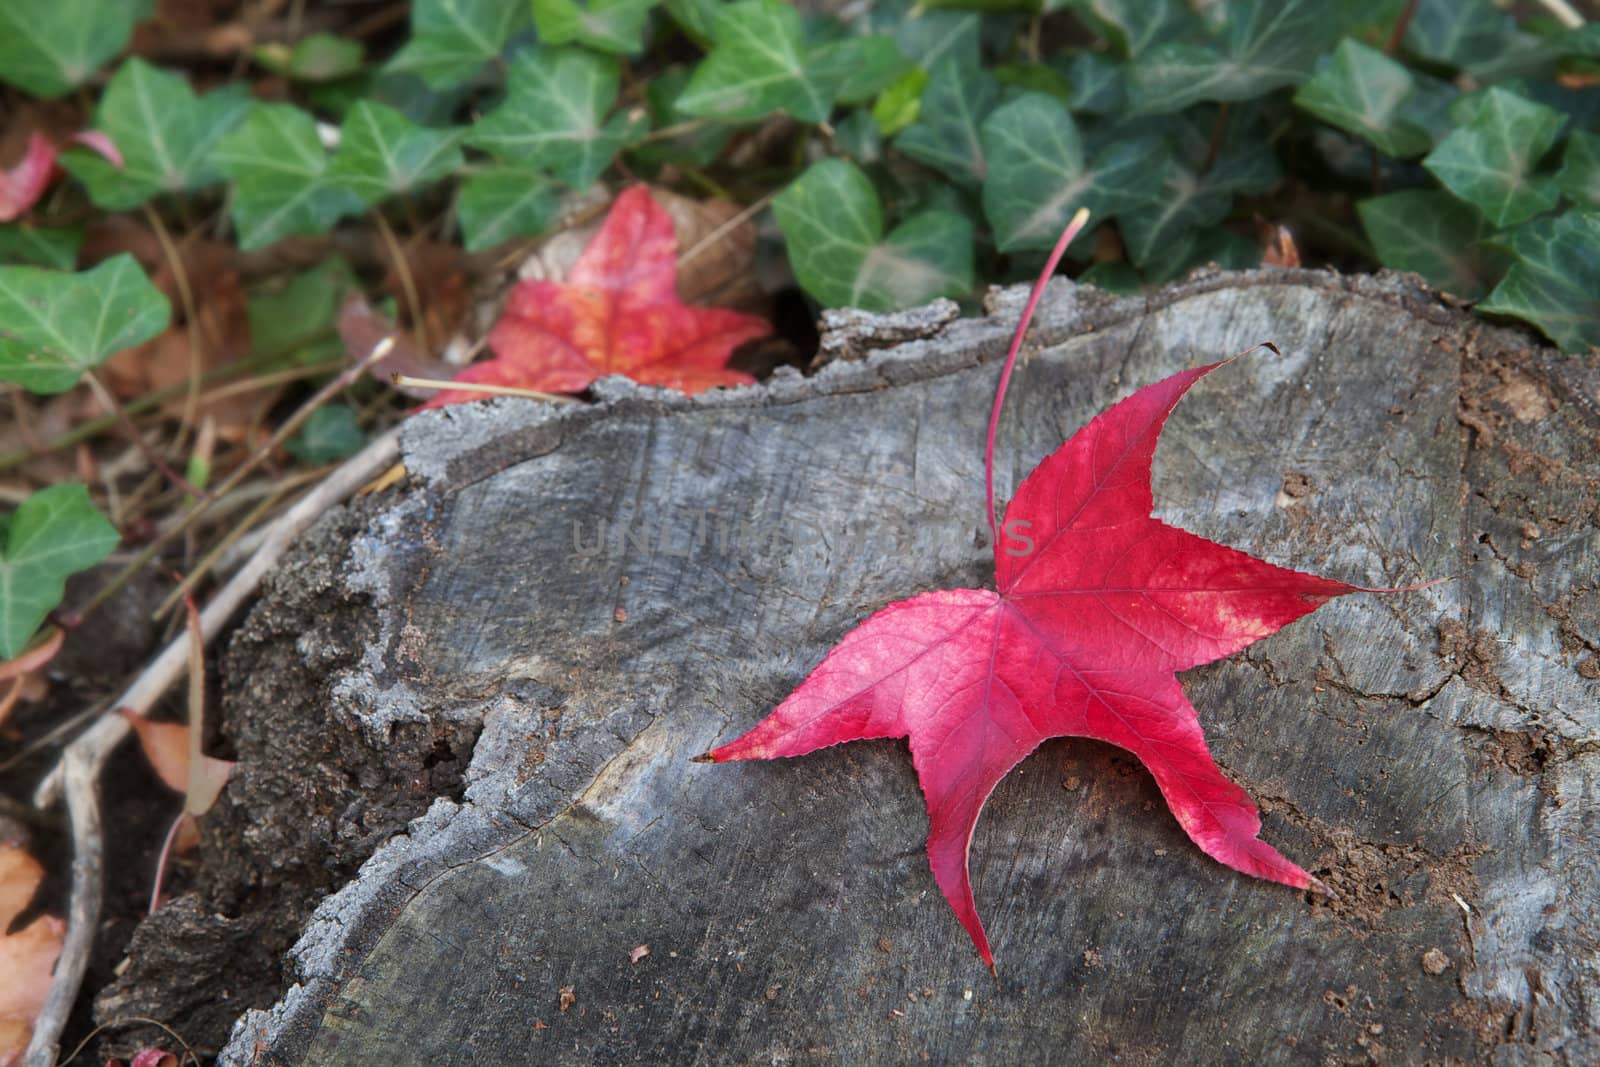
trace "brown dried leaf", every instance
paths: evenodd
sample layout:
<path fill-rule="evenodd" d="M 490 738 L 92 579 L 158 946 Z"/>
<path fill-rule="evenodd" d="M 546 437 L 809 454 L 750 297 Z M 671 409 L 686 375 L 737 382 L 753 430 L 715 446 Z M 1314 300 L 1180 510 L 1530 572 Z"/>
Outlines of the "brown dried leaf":
<path fill-rule="evenodd" d="M 459 368 L 434 357 L 423 348 L 409 331 L 403 330 L 376 310 L 359 294 L 352 294 L 341 307 L 337 328 L 352 363 L 358 363 L 368 357 L 376 346 L 387 337 L 394 339 L 390 352 L 370 366 L 368 373 L 375 379 L 408 395 L 426 398 L 436 394 L 436 389 L 394 385 L 394 375 L 433 379 L 449 379 L 459 372 Z"/>
<path fill-rule="evenodd" d="M 236 262 L 236 251 L 228 244 L 191 238 L 178 244 L 179 259 L 196 314 L 195 330 L 190 328 L 176 268 L 153 233 L 139 223 L 125 220 L 96 226 L 86 238 L 84 258 L 90 262 L 121 251 L 132 253 L 150 275 L 152 281 L 172 302 L 174 325 L 150 341 L 114 355 L 101 369 L 106 384 L 119 398 L 128 399 L 188 381 L 195 368 L 194 345 L 199 344 L 198 370 L 206 373 L 249 356 L 251 345 L 247 300 Z M 271 405 L 281 390 L 268 389 L 227 395 L 205 402 L 196 416 L 212 415 L 220 439 L 234 443 L 245 438 L 261 410 Z M 187 398 L 182 393 L 163 404 L 163 413 L 176 417 L 183 413 Z"/>
<path fill-rule="evenodd" d="M 0 844 L 0 975 L 5 976 L 0 982 L 0 1067 L 18 1062 L 32 1034 L 32 1025 L 48 993 L 52 971 L 65 935 L 65 923 L 52 916 L 42 916 L 13 934 L 5 932 L 31 902 L 43 877 L 43 868 L 22 848 L 9 844 Z"/>
<path fill-rule="evenodd" d="M 156 723 L 123 707 L 119 712 L 135 731 L 141 746 L 152 767 L 165 785 L 179 793 L 187 793 L 190 787 L 189 776 L 190 764 L 189 727 L 175 723 Z M 204 756 L 202 782 L 193 802 L 202 812 L 214 804 L 236 763 Z"/>
<path fill-rule="evenodd" d="M 1300 256 L 1291 231 L 1286 226 L 1264 223 L 1260 224 L 1264 248 L 1261 264 L 1263 267 L 1298 268 L 1301 264 Z"/>

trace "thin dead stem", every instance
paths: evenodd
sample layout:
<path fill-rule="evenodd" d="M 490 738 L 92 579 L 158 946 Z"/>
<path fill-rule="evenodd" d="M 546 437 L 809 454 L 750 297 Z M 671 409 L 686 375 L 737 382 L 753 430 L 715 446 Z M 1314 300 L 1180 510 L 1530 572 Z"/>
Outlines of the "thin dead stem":
<path fill-rule="evenodd" d="M 342 359 L 292 368 L 270 374 L 263 375 L 217 387 L 202 394 L 201 403 L 206 406 L 229 397 L 247 394 L 310 378 L 315 378 L 337 370 L 346 362 Z"/>
<path fill-rule="evenodd" d="M 0 470 L 11 468 L 38 455 L 67 448 L 97 436 L 119 422 L 116 414 L 108 414 L 84 422 L 46 441 L 31 442 L 29 447 L 0 455 Z M 202 383 L 230 378 L 247 373 L 259 365 L 281 358 L 285 353 L 279 350 L 255 355 L 240 361 L 213 368 L 202 375 Z M 187 381 L 151 391 L 125 403 L 122 408 L 130 418 L 145 414 L 187 389 Z M 325 334 L 318 333 L 296 341 L 301 345 L 321 339 Z"/>
<path fill-rule="evenodd" d="M 403 249 L 394 231 L 380 211 L 375 210 L 370 213 L 395 267 L 404 295 L 412 329 L 424 349 L 431 352 L 433 348 L 427 330 L 418 289 Z"/>
<path fill-rule="evenodd" d="M 682 254 L 678 260 L 678 268 L 694 259 L 706 249 L 712 246 L 730 232 L 746 222 L 768 206 L 773 201 L 780 190 L 773 190 L 764 195 L 715 228 Z"/>
<path fill-rule="evenodd" d="M 474 392 L 492 395 L 521 397 L 557 403 L 575 403 L 577 398 L 516 387 L 476 383 L 467 383 L 441 379 L 422 378 L 394 373 L 391 380 L 398 386 Z"/>
<path fill-rule="evenodd" d="M 189 343 L 190 373 L 187 380 L 187 390 L 179 428 L 175 440 L 175 448 L 181 450 L 194 423 L 199 409 L 199 393 L 204 362 L 203 340 L 197 305 L 181 254 L 158 213 L 148 203 L 143 206 L 144 214 L 159 242 L 172 270 L 185 316 Z"/>
<path fill-rule="evenodd" d="M 98 1025 L 82 1039 L 72 1052 L 59 1062 L 58 1067 L 66 1067 L 88 1046 L 89 1042 L 104 1032 L 133 1024 L 146 1025 L 162 1030 L 183 1049 L 184 1055 L 179 1058 L 179 1067 L 183 1067 L 191 1061 L 198 1067 L 203 1063 L 184 1037 L 169 1025 L 159 1020 L 143 1016 L 126 1016 Z"/>
<path fill-rule="evenodd" d="M 147 462 L 175 485 L 199 498 L 205 498 L 208 494 L 188 481 L 184 476 L 169 465 L 144 439 L 143 434 L 111 391 L 91 369 L 84 372 L 84 380 L 98 401 L 110 412 L 127 433 L 131 442 L 137 447 Z"/>
<path fill-rule="evenodd" d="M 66 935 L 46 1000 L 34 1022 L 34 1030 L 23 1060 L 24 1067 L 53 1067 L 58 1058 L 60 1037 L 79 993 L 99 924 L 103 895 L 103 833 L 97 798 L 98 761 L 88 752 L 68 749 L 60 768 L 66 794 L 73 841 L 72 885 Z"/>
<path fill-rule="evenodd" d="M 386 337 L 378 343 L 366 357 L 348 367 L 338 376 L 326 384 L 281 425 L 247 460 L 227 476 L 210 495 L 201 497 L 179 521 L 159 535 L 76 613 L 72 621 L 77 623 L 112 597 L 164 548 L 201 518 L 213 503 L 225 496 L 235 488 L 270 456 L 275 449 L 295 433 L 314 412 L 355 381 L 373 364 L 387 355 L 393 348 L 393 337 Z"/>
<path fill-rule="evenodd" d="M 168 595 L 151 615 L 152 619 L 159 620 L 168 615 L 184 596 L 192 593 L 234 544 L 256 527 L 261 520 L 279 506 L 283 499 L 306 482 L 326 476 L 329 472 L 328 468 L 321 468 L 302 475 L 274 482 L 265 498 L 259 502 L 221 538 L 216 541 L 188 572 L 183 582 Z"/>
<path fill-rule="evenodd" d="M 270 534 L 247 564 L 212 597 L 201 614 L 201 634 L 206 641 L 213 640 L 236 610 L 252 595 L 259 580 L 277 563 L 294 539 L 326 510 L 355 492 L 393 462 L 398 455 L 398 427 L 371 442 L 360 454 L 347 461 L 273 523 Z M 35 791 L 35 805 L 46 808 L 60 796 L 65 769 L 73 758 L 86 758 L 96 774 L 113 748 L 124 738 L 131 727 L 121 715 L 105 716 L 68 745 L 61 759 Z M 109 707 L 126 708 L 142 716 L 186 670 L 190 636 L 185 630 L 177 635 Z"/>
<path fill-rule="evenodd" d="M 1567 29 L 1577 29 L 1585 26 L 1585 18 L 1565 0 L 1535 0 L 1548 12 Z"/>
<path fill-rule="evenodd" d="M 1405 6 L 1397 17 L 1385 46 L 1384 50 L 1386 54 L 1395 55 L 1399 50 L 1417 9 L 1419 0 L 1407 0 Z"/>

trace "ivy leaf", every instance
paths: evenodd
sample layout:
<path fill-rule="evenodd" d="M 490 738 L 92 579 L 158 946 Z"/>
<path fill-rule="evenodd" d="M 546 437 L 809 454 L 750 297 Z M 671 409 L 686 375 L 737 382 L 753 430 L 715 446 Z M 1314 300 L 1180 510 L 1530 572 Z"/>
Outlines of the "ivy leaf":
<path fill-rule="evenodd" d="M 61 604 L 66 577 L 102 562 L 121 540 L 117 531 L 95 508 L 83 484 L 60 484 L 34 492 L 9 516 L 0 517 L 0 662 L 20 654 L 49 612 Z"/>
<path fill-rule="evenodd" d="M 136 20 L 148 13 L 148 4 L 134 2 L 106 3 L 102 0 L 7 0 L 0 4 L 0 79 L 34 96 L 49 98 L 62 96 L 88 80 L 128 43 Z"/>
<path fill-rule="evenodd" d="M 519 57 L 511 71 L 508 91 L 504 102 L 472 127 L 467 143 L 487 150 L 504 162 L 549 170 L 572 189 L 587 188 L 602 173 L 622 147 L 639 139 L 648 120 L 638 113 L 619 114 L 603 121 L 617 97 L 620 73 L 617 61 L 577 48 L 532 51 Z"/>
<path fill-rule="evenodd" d="M 1088 0 L 1086 12 L 1125 57 L 1137 59 L 1153 47 L 1188 35 L 1197 28 L 1199 21 L 1183 0 Z"/>
<path fill-rule="evenodd" d="M 1294 103 L 1327 123 L 1363 138 L 1388 155 L 1398 158 L 1420 155 L 1433 146 L 1429 132 L 1405 118 L 1402 107 L 1415 91 L 1416 81 L 1405 66 L 1369 46 L 1354 40 L 1344 39 L 1330 58 L 1319 64 L 1316 74 L 1295 93 Z"/>
<path fill-rule="evenodd" d="M 1563 159 L 1563 166 L 1557 176 L 1557 182 L 1563 193 L 1578 205 L 1591 208 L 1600 208 L 1600 134 L 1584 131 L 1575 131 L 1568 140 Z"/>
<path fill-rule="evenodd" d="M 279 43 L 258 46 L 251 54 L 256 62 L 267 69 L 294 80 L 309 82 L 326 82 L 348 77 L 360 71 L 365 50 L 360 42 L 345 39 L 324 31 L 311 34 L 290 46 Z"/>
<path fill-rule="evenodd" d="M 1515 20 L 1488 0 L 1419 0 L 1405 34 L 1404 45 L 1408 51 L 1430 61 L 1465 68 L 1497 58 L 1506 46 L 1507 38 L 1515 33 Z"/>
<path fill-rule="evenodd" d="M 983 205 L 1001 251 L 1049 248 L 1064 228 L 1069 216 L 1080 207 L 1087 208 L 1095 220 L 1103 221 L 1122 212 L 1149 204 L 1159 195 L 1161 176 L 1148 160 L 1160 149 L 1153 139 L 1114 140 L 1090 162 L 1077 127 L 1062 103 L 1047 94 L 1027 93 L 999 107 L 984 121 L 980 132 L 989 170 L 982 189 Z"/>
<path fill-rule="evenodd" d="M 1260 244 L 1237 234 L 1224 225 L 1209 225 L 1185 231 L 1170 250 L 1170 254 L 1156 258 L 1143 269 L 1143 278 L 1148 285 L 1160 285 L 1178 278 L 1203 265 L 1214 264 L 1224 270 L 1238 270 L 1255 269 L 1263 264 L 1263 251 Z"/>
<path fill-rule="evenodd" d="M 197 97 L 184 78 L 161 70 L 134 56 L 122 65 L 108 85 L 96 111 L 95 128 L 110 137 L 124 159 L 121 167 L 96 154 L 75 151 L 63 155 L 61 164 L 83 182 L 96 205 L 109 210 L 128 210 L 159 194 L 190 191 L 218 183 L 223 178 L 209 157 L 218 141 L 243 119 L 251 102 L 243 86 L 230 86 Z"/>
<path fill-rule="evenodd" d="M 1202 228 L 1221 222 L 1231 213 L 1234 194 L 1265 191 L 1278 183 L 1282 173 L 1266 140 L 1240 137 L 1226 144 L 1209 167 L 1204 167 L 1205 141 L 1193 146 L 1186 159 L 1180 151 L 1166 153 L 1160 164 L 1148 164 L 1159 174 L 1161 186 L 1152 203 L 1119 218 L 1119 228 L 1132 261 L 1142 269 L 1150 267 L 1158 257 L 1177 273 L 1186 252 Z"/>
<path fill-rule="evenodd" d="M 810 69 L 812 50 L 807 44 L 799 11 L 780 0 L 744 0 L 719 8 L 711 27 L 715 46 L 695 72 L 678 105 L 687 114 L 733 121 L 757 119 L 777 109 L 812 124 L 827 119 L 844 71 L 832 63 L 823 72 Z"/>
<path fill-rule="evenodd" d="M 99 365 L 115 353 L 145 342 L 163 331 L 170 321 L 170 306 L 166 297 L 153 286 L 132 256 L 124 252 L 87 271 L 77 274 L 32 267 L 0 267 L 0 380 L 15 382 L 34 393 L 61 393 L 76 384 L 84 371 Z"/>
<path fill-rule="evenodd" d="M 512 35 L 527 15 L 526 0 L 415 0 L 412 7 L 409 42 L 391 60 L 388 70 L 415 73 L 431 88 L 444 89 L 471 81 L 486 63 L 500 55 Z"/>
<path fill-rule="evenodd" d="M 358 423 L 356 414 L 348 405 L 332 404 L 317 409 L 313 412 L 297 435 L 285 444 L 286 450 L 302 463 L 315 466 L 339 461 L 354 455 L 366 446 L 367 436 Z"/>
<path fill-rule="evenodd" d="M 942 295 L 954 295 L 970 290 L 973 280 L 971 221 L 950 211 L 928 210 L 909 218 L 886 237 L 878 196 L 864 172 L 853 164 L 837 159 L 816 163 L 777 197 L 773 206 L 797 278 L 806 291 L 826 306 L 889 310 L 913 306 Z"/>
<path fill-rule="evenodd" d="M 541 173 L 506 167 L 490 167 L 472 176 L 461 186 L 457 202 L 457 213 L 462 229 L 466 249 L 471 252 L 495 246 L 513 238 L 535 236 L 546 231 L 557 206 L 556 196 L 550 180 Z"/>
<path fill-rule="evenodd" d="M 1488 233 L 1488 226 L 1477 211 L 1445 192 L 1432 190 L 1405 190 L 1358 202 L 1357 211 L 1381 263 L 1388 268 L 1417 273 L 1440 290 L 1469 299 L 1478 299 L 1488 290 L 1489 271 L 1478 244 Z"/>
<path fill-rule="evenodd" d="M 1072 112 L 1099 115 L 1113 115 L 1125 110 L 1128 90 L 1127 66 L 1094 52 L 1079 52 L 1071 57 L 1062 69 L 1071 87 L 1069 103 Z"/>
<path fill-rule="evenodd" d="M 33 265 L 68 270 L 74 265 L 84 234 L 82 226 L 59 226 L 41 227 L 25 221 L 0 225 L 0 263 Z"/>
<path fill-rule="evenodd" d="M 368 205 L 440 180 L 461 167 L 464 160 L 458 146 L 462 131 L 426 128 L 416 125 L 402 113 L 383 105 L 361 101 L 349 110 L 342 125 L 340 147 L 327 172 L 331 183 L 348 190 Z"/>
<path fill-rule="evenodd" d="M 1087 284 L 1111 293 L 1122 295 L 1132 295 L 1141 291 L 1144 284 L 1137 269 L 1127 261 L 1094 263 L 1074 280 L 1079 284 Z"/>
<path fill-rule="evenodd" d="M 1478 310 L 1512 316 L 1532 323 L 1566 352 L 1581 352 L 1600 344 L 1600 259 L 1594 252 L 1600 245 L 1600 212 L 1574 209 L 1549 219 L 1540 219 L 1513 232 L 1507 240 L 1516 259 L 1501 282 L 1481 305 Z"/>
<path fill-rule="evenodd" d="M 904 154 L 939 171 L 958 184 L 974 188 L 982 184 L 987 172 L 987 167 L 980 130 L 983 121 L 1000 101 L 1000 84 L 981 67 L 954 59 L 945 59 L 936 64 L 928 77 L 928 84 L 923 93 L 918 120 L 896 138 L 895 147 Z"/>
<path fill-rule="evenodd" d="M 871 114 L 880 135 L 893 136 L 902 132 L 917 122 L 920 116 L 923 97 L 929 80 L 928 72 L 919 67 L 911 67 L 882 91 L 873 105 Z"/>
<path fill-rule="evenodd" d="M 892 30 L 898 50 L 923 69 L 930 71 L 942 60 L 947 59 L 972 66 L 980 65 L 980 17 L 974 12 L 931 10 L 918 3 L 908 11 L 895 12 L 886 5 L 874 5 L 874 12 L 883 7 L 884 24 L 878 28 Z"/>
<path fill-rule="evenodd" d="M 1495 226 L 1510 226 L 1555 207 L 1560 194 L 1554 178 L 1531 175 L 1537 163 L 1554 142 L 1566 119 L 1561 113 L 1500 88 L 1491 88 L 1478 100 L 1471 121 L 1449 134 L 1422 162 L 1453 194 L 1475 205 Z"/>
<path fill-rule="evenodd" d="M 218 143 L 212 161 L 233 184 L 230 212 L 242 248 L 250 251 L 292 234 L 318 234 L 328 231 L 340 217 L 361 211 L 362 201 L 347 189 L 333 185 L 329 179 L 330 161 L 311 116 L 290 104 L 253 104 L 243 123 Z"/>
<path fill-rule="evenodd" d="M 357 288 L 351 269 L 339 256 L 329 256 L 315 267 L 289 276 L 274 279 L 270 286 L 251 293 L 247 308 L 251 341 L 255 352 L 273 357 L 272 368 L 309 365 L 327 362 L 347 352 L 336 331 L 339 311 L 347 293 Z"/>
<path fill-rule="evenodd" d="M 551 45 L 578 43 L 600 51 L 623 55 L 636 55 L 643 50 L 643 37 L 649 16 L 657 0 L 533 0 L 532 6 L 534 22 L 542 42 Z"/>
<path fill-rule="evenodd" d="M 703 46 L 709 46 L 712 40 L 712 28 L 718 8 L 723 5 L 723 0 L 665 0 L 665 5 L 671 17 L 691 40 Z"/>
<path fill-rule="evenodd" d="M 700 168 L 717 159 L 735 131 L 732 127 L 711 123 L 688 124 L 673 136 L 658 138 L 630 147 L 630 157 L 652 164 L 667 162 L 687 163 Z M 650 79 L 645 92 L 651 125 L 658 130 L 678 126 L 690 117 L 681 112 L 676 103 L 690 78 L 689 70 L 679 65 L 660 72 Z"/>
<path fill-rule="evenodd" d="M 858 104 L 866 102 L 888 87 L 907 70 L 916 68 L 903 57 L 890 37 L 883 34 L 853 37 L 831 42 L 813 50 L 807 61 L 807 73 L 814 83 L 832 87 L 834 102 L 842 104 Z"/>
<path fill-rule="evenodd" d="M 1133 64 L 1132 104 L 1137 113 L 1170 113 L 1200 101 L 1239 101 L 1302 81 L 1316 56 L 1338 35 L 1339 24 L 1322 0 L 1242 0 L 1229 4 L 1219 37 L 1211 44 L 1170 41 L 1150 49 Z"/>
<path fill-rule="evenodd" d="M 1042 92 L 1054 96 L 1065 104 L 1071 104 L 1072 86 L 1067 76 L 1054 66 L 1038 63 L 1020 61 L 994 65 L 990 69 L 994 76 L 1008 89 Z"/>

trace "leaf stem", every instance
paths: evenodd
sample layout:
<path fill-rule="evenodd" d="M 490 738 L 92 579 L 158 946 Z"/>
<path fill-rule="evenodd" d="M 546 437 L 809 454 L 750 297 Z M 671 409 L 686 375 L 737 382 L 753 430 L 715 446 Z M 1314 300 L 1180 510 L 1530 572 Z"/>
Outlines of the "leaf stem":
<path fill-rule="evenodd" d="M 190 373 L 186 383 L 185 402 L 174 446 L 180 452 L 196 419 L 199 408 L 200 377 L 205 365 L 202 333 L 197 304 L 194 293 L 182 255 L 158 213 L 147 202 L 142 210 L 161 247 L 171 269 L 184 314 L 189 342 L 189 357 Z"/>
<path fill-rule="evenodd" d="M 263 497 L 230 531 L 210 547 L 205 554 L 186 574 L 181 584 L 174 588 L 150 616 L 152 620 L 158 621 L 164 618 L 180 600 L 193 592 L 227 551 L 250 531 L 291 493 L 306 483 L 326 476 L 330 468 L 322 467 L 279 479 L 272 483 Z M 242 489 L 235 497 L 245 495 Z"/>
<path fill-rule="evenodd" d="M 93 369 L 84 372 L 84 379 L 97 401 L 115 417 L 127 434 L 131 442 L 143 455 L 148 462 L 174 485 L 195 496 L 206 499 L 209 495 L 205 490 L 194 485 L 167 463 L 144 438 L 138 427 L 109 388 L 99 379 Z"/>
<path fill-rule="evenodd" d="M 476 392 L 489 396 L 508 396 L 526 398 L 560 404 L 578 402 L 575 397 L 522 388 L 481 383 L 458 382 L 451 380 L 418 377 L 396 373 L 390 377 L 395 386 Z"/>
<path fill-rule="evenodd" d="M 743 225 L 765 208 L 774 200 L 781 190 L 775 189 L 768 192 L 727 220 L 722 223 L 681 254 L 678 260 L 679 269 L 734 230 Z"/>
<path fill-rule="evenodd" d="M 1047 284 L 1071 242 L 1082 230 L 1088 221 L 1089 213 L 1088 208 L 1080 208 L 1071 220 L 1052 250 L 1030 294 L 1009 348 L 997 388 L 988 427 L 985 455 L 986 515 L 991 529 L 993 544 L 999 546 L 998 526 L 996 521 L 993 468 L 994 450 L 999 419 L 1010 378 L 1026 332 Z"/>
<path fill-rule="evenodd" d="M 370 214 L 392 261 L 405 298 L 406 308 L 411 320 L 412 329 L 424 349 L 432 351 L 418 290 L 405 253 L 394 231 L 380 211 L 375 208 Z"/>
<path fill-rule="evenodd" d="M 1398 52 L 1401 46 L 1418 7 L 1418 0 L 1407 0 L 1392 26 L 1390 34 L 1384 48 L 1384 53 L 1392 56 Z"/>
<path fill-rule="evenodd" d="M 1231 103 L 1223 100 L 1219 105 L 1209 138 L 1205 156 L 1200 169 L 1202 175 L 1208 173 L 1215 162 L 1219 154 L 1226 126 L 1231 110 Z"/>

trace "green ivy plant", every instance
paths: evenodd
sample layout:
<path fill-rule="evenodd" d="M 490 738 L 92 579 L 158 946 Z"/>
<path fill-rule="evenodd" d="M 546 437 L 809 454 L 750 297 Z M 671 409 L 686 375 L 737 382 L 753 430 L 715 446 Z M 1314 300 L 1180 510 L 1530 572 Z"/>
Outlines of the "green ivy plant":
<path fill-rule="evenodd" d="M 1117 237 L 1120 254 L 1087 233 L 1073 251 L 1091 281 L 1118 289 L 1160 283 L 1208 260 L 1241 267 L 1257 259 L 1248 218 L 1282 219 L 1339 266 L 1407 269 L 1492 313 L 1529 321 L 1569 351 L 1600 343 L 1600 324 L 1587 299 L 1600 268 L 1582 242 L 1600 208 L 1600 89 L 1592 88 L 1600 27 L 1517 21 L 1487 0 L 1248 0 L 1217 6 L 1173 0 L 1075 0 L 864 5 L 852 19 L 803 14 L 783 0 L 416 0 L 406 41 L 391 55 L 364 62 L 361 45 L 325 34 L 256 49 L 256 62 L 298 85 L 293 103 L 257 103 L 237 86 L 196 94 L 181 77 L 132 56 L 114 67 L 100 94 L 94 122 L 125 154 L 123 169 L 83 150 L 63 156 L 95 205 L 114 212 L 172 199 L 224 199 L 240 246 L 255 250 L 289 235 L 322 233 L 365 212 L 451 197 L 451 220 L 470 251 L 541 233 L 553 222 L 560 192 L 669 167 L 701 187 L 773 199 L 773 216 L 800 284 L 817 302 L 889 309 L 1023 275 L 1077 205 Z M 0 77 L 37 96 L 59 96 L 86 84 L 122 50 L 146 5 L 123 5 L 83 33 L 74 2 L 15 0 L 0 17 Z M 745 173 L 724 152 L 742 132 L 787 123 L 790 164 Z M 63 263 L 62 246 L 23 240 L 37 225 L 0 227 L 0 251 L 33 262 Z M 1328 219 L 1306 207 L 1305 190 L 1336 194 L 1342 214 Z"/>
<path fill-rule="evenodd" d="M 343 226 L 428 224 L 473 252 L 548 231 L 563 194 L 645 177 L 763 205 L 800 286 L 816 304 L 890 310 L 945 296 L 961 299 L 1033 271 L 1073 210 L 1088 206 L 1095 222 L 1068 257 L 1082 279 L 1116 290 L 1158 285 L 1208 261 L 1241 268 L 1261 261 L 1256 220 L 1288 225 L 1311 263 L 1411 271 L 1487 314 L 1528 322 L 1570 353 L 1600 345 L 1600 27 L 1512 17 L 1490 0 L 1015 0 L 896 0 L 843 7 L 850 15 L 809 14 L 778 0 L 414 0 L 405 38 L 382 54 L 327 32 L 255 47 L 250 58 L 289 86 L 286 98 L 266 103 L 238 84 L 198 91 L 183 74 L 123 54 L 150 1 L 10 0 L 0 6 L 0 81 L 41 100 L 78 94 L 124 157 L 120 168 L 81 148 L 61 156 L 76 185 L 0 231 L 0 380 L 42 393 L 67 389 L 99 362 L 165 328 L 170 310 L 125 256 L 74 274 L 85 208 L 192 218 L 223 210 L 231 237 L 245 251 Z M 17 563 L 8 546 L 0 606 L 11 651 L 59 575 Z M 298 440 L 295 454 L 312 463 L 344 455 L 359 439 L 346 409 L 331 409 Z M 284 332 L 272 302 L 328 302 L 326 266 L 251 304 L 267 332 Z M 12 540 L 24 523 L 31 499 L 9 520 Z"/>

